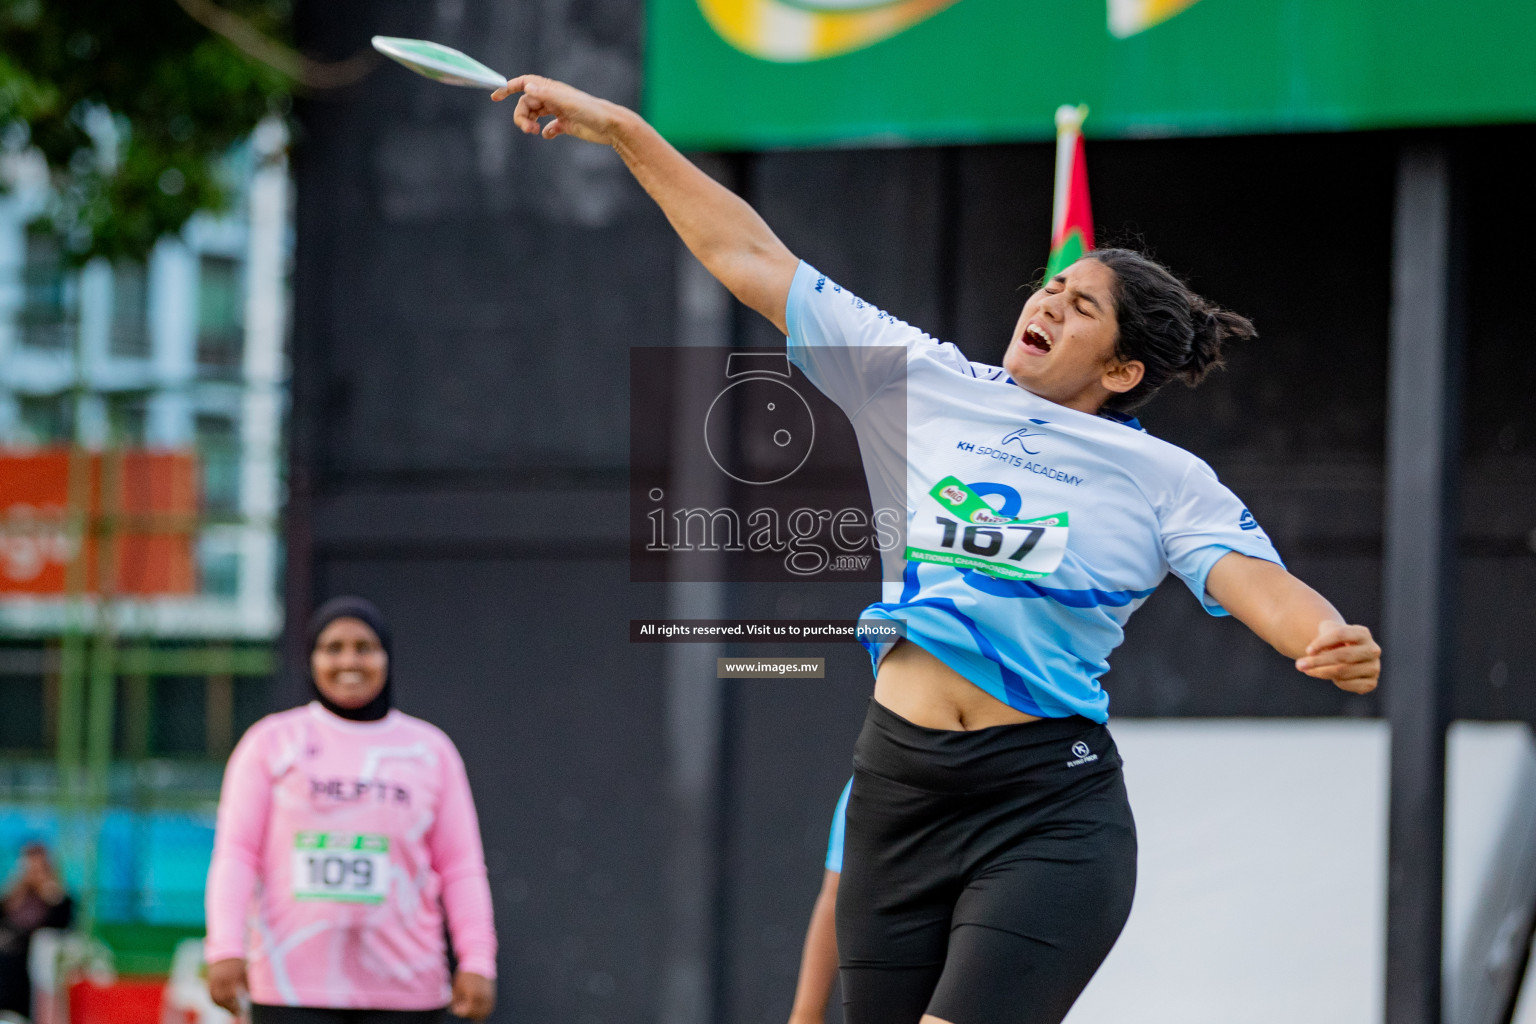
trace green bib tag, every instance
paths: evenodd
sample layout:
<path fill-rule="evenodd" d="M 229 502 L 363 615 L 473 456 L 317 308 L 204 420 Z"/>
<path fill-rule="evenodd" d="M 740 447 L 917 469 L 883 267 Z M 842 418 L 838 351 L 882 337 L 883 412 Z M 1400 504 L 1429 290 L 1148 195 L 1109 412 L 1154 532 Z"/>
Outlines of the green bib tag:
<path fill-rule="evenodd" d="M 958 478 L 948 475 L 927 492 L 936 504 L 925 507 L 910 526 L 905 557 L 909 560 L 974 570 L 1003 579 L 1018 580 L 1039 579 L 1057 570 L 1066 551 L 1069 524 L 1067 512 L 1032 518 L 1004 517 Z"/>

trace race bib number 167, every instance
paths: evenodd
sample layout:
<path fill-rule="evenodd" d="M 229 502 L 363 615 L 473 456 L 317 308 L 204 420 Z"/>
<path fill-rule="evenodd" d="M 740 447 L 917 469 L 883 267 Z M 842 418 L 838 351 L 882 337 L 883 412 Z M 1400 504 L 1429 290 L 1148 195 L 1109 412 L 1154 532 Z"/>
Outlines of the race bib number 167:
<path fill-rule="evenodd" d="M 1018 580 L 1039 579 L 1057 570 L 1066 550 L 1069 523 L 1067 512 L 1027 519 L 1004 516 L 953 475 L 940 481 L 928 492 L 936 504 L 926 505 L 910 526 L 906 559 L 975 570 L 1003 579 Z"/>

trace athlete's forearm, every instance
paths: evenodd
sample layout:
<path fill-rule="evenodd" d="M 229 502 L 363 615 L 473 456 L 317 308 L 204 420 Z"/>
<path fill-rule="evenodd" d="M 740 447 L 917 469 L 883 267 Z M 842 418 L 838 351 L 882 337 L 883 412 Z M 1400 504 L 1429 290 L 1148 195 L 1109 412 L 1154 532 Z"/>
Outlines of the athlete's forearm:
<path fill-rule="evenodd" d="M 633 111 L 585 93 L 567 84 L 535 75 L 522 75 L 510 80 L 490 97 L 498 102 L 521 93 L 512 117 L 521 131 L 551 139 L 563 135 L 611 146 L 663 211 L 688 248 L 737 298 L 772 321 L 782 332 L 785 328 L 785 304 L 798 262 L 751 207 L 690 162 Z"/>
<path fill-rule="evenodd" d="M 492 903 L 480 829 L 466 770 L 456 749 L 445 739 L 439 762 L 442 766 L 438 812 L 426 840 L 431 862 L 442 880 L 441 900 L 447 919 L 448 929 L 462 969 L 486 978 L 496 978 L 497 937 L 495 932 Z"/>
<path fill-rule="evenodd" d="M 1301 657 L 1324 625 L 1345 625 L 1343 617 L 1322 595 L 1275 563 L 1230 552 L 1213 566 L 1207 578 L 1207 592 L 1231 614 L 1278 651 L 1292 659 Z"/>
<path fill-rule="evenodd" d="M 689 250 L 738 299 L 770 320 L 784 333 L 785 303 L 798 261 L 751 206 L 685 158 L 636 113 L 616 107 L 610 132 L 611 144 L 636 179 L 659 206 Z"/>
<path fill-rule="evenodd" d="M 1308 646 L 1324 627 L 1345 624 L 1343 617 L 1323 596 L 1295 577 L 1287 574 L 1287 583 L 1274 597 L 1274 607 L 1262 630 L 1254 630 L 1258 635 L 1285 656 L 1295 659 L 1306 653 Z"/>
<path fill-rule="evenodd" d="M 211 862 L 205 893 L 206 936 L 204 942 L 205 962 L 212 963 L 227 959 L 236 959 L 245 957 L 244 937 L 247 909 L 256 890 L 259 873 L 258 868 L 224 851 L 216 850 Z"/>

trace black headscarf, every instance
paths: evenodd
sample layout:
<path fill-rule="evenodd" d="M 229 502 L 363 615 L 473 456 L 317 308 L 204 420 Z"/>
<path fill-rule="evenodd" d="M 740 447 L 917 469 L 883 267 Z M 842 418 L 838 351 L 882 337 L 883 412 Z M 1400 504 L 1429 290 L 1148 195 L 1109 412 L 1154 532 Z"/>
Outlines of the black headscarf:
<path fill-rule="evenodd" d="M 387 658 L 384 684 L 380 691 L 369 703 L 357 708 L 344 708 L 330 701 L 320 689 L 314 678 L 312 669 L 306 666 L 308 677 L 314 698 L 327 710 L 340 717 L 355 721 L 376 721 L 383 718 L 392 706 L 392 686 L 391 673 L 393 661 L 391 632 L 387 622 L 377 607 L 364 598 L 353 596 L 338 596 L 327 601 L 317 609 L 310 619 L 308 627 L 308 650 L 312 656 L 320 635 L 329 624 L 340 618 L 354 618 L 367 624 L 376 635 Z"/>

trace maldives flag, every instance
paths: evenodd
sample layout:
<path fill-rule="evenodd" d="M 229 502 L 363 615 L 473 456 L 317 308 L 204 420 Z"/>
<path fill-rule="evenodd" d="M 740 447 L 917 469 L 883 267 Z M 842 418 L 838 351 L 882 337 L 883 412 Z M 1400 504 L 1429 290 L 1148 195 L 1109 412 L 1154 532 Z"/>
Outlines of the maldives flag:
<path fill-rule="evenodd" d="M 1047 281 L 1095 247 L 1087 178 L 1084 144 L 1080 129 L 1089 109 L 1085 106 L 1062 105 L 1055 114 L 1058 136 L 1051 246 L 1045 277 Z"/>

